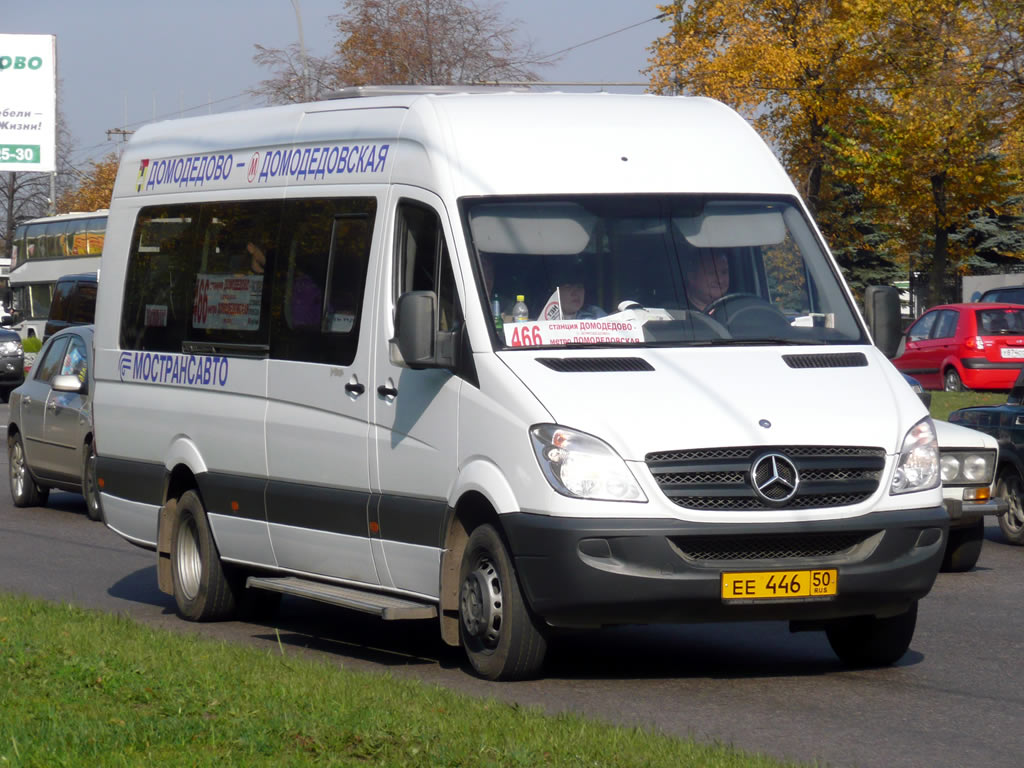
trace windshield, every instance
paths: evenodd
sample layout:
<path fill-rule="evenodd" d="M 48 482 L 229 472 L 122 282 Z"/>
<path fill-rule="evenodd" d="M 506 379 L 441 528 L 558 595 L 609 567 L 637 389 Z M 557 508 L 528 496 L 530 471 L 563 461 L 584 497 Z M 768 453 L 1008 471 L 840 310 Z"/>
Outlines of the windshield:
<path fill-rule="evenodd" d="M 551 198 L 483 198 L 463 200 L 466 229 L 478 261 L 479 289 L 489 315 L 494 318 L 496 339 L 502 347 L 730 344 L 836 344 L 867 343 L 837 276 L 799 209 L 788 200 L 743 197 L 598 195 Z"/>

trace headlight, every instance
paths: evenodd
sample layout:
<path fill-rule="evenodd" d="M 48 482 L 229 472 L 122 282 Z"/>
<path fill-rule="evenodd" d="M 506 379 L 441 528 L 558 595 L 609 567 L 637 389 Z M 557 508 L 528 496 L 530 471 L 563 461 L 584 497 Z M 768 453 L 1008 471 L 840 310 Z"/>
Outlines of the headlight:
<path fill-rule="evenodd" d="M 0 353 L 7 356 L 16 355 L 22 352 L 22 345 L 20 341 L 5 341 L 0 343 Z"/>
<path fill-rule="evenodd" d="M 994 471 L 995 455 L 992 451 L 949 451 L 941 449 L 941 478 L 943 483 L 949 485 L 987 485 L 991 483 Z"/>
<path fill-rule="evenodd" d="M 927 490 L 938 486 L 940 481 L 939 452 L 934 427 L 929 416 L 915 425 L 906 435 L 898 460 L 896 470 L 892 481 L 890 493 L 897 494 Z"/>
<path fill-rule="evenodd" d="M 584 433 L 550 424 L 534 426 L 530 432 L 537 459 L 544 474 L 554 490 L 566 496 L 598 500 L 646 502 L 646 497 L 623 460 L 612 448 L 598 438 Z"/>

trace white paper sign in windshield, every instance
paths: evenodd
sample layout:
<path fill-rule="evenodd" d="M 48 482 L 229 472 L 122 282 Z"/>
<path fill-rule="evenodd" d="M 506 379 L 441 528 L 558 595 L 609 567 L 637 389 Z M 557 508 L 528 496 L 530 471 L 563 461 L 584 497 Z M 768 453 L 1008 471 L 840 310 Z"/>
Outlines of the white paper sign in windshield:
<path fill-rule="evenodd" d="M 55 172 L 55 138 L 56 106 L 55 69 L 56 44 L 54 35 L 26 35 L 0 34 L 0 171 L 17 172 Z"/>
<path fill-rule="evenodd" d="M 643 342 L 643 325 L 632 312 L 619 314 L 597 319 L 581 319 L 546 321 L 542 320 L 516 323 L 506 323 L 503 327 L 506 344 L 511 347 L 521 347 L 578 344 L 592 345 L 611 344 L 634 344 Z"/>

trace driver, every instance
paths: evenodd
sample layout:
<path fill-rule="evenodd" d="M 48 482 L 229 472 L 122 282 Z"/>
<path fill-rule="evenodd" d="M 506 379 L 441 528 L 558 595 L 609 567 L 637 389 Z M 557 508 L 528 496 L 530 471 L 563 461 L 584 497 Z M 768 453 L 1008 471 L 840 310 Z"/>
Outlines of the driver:
<path fill-rule="evenodd" d="M 691 253 L 683 264 L 685 287 L 688 300 L 692 308 L 704 311 L 713 302 L 727 293 L 729 284 L 729 265 L 727 255 L 714 249 L 701 249 L 695 253 Z"/>

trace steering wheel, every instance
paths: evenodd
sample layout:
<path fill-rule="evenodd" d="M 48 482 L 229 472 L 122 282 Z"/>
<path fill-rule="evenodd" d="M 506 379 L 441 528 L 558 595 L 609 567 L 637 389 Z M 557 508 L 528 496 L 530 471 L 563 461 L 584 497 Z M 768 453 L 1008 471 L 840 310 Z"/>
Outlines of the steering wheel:
<path fill-rule="evenodd" d="M 770 333 L 782 332 L 789 329 L 789 322 L 778 308 L 761 297 L 754 294 L 737 292 L 726 294 L 710 302 L 704 309 L 704 313 L 719 321 L 734 332 L 738 329 L 756 329 Z"/>

